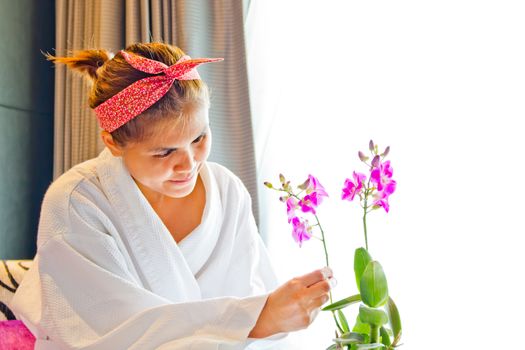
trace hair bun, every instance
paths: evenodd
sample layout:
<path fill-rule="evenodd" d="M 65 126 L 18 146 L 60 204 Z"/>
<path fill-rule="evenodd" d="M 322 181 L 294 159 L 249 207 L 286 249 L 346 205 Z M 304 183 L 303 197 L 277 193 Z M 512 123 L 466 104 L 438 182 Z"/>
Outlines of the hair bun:
<path fill-rule="evenodd" d="M 89 76 L 93 80 L 97 79 L 97 70 L 104 65 L 104 63 L 111 59 L 109 52 L 105 50 L 93 49 L 85 50 L 74 51 L 71 56 L 65 57 L 60 57 L 54 56 L 48 53 L 44 54 L 48 60 L 57 63 L 66 64 L 69 68 L 73 70 Z"/>

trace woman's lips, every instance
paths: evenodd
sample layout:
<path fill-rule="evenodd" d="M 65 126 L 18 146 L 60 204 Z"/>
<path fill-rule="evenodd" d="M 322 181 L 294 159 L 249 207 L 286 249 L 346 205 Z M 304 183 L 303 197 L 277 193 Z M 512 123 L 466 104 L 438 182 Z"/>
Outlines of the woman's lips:
<path fill-rule="evenodd" d="M 194 175 L 191 175 L 191 176 L 185 179 L 179 180 L 169 180 L 170 182 L 178 184 L 184 184 L 189 182 L 193 179 Z"/>

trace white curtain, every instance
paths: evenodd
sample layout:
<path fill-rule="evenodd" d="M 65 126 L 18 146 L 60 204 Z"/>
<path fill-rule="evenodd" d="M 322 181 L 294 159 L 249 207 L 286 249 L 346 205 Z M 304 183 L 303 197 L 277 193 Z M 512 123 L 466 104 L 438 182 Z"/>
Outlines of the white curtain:
<path fill-rule="evenodd" d="M 484 2 L 461 0 L 435 2 L 407 1 L 352 2 L 342 1 L 252 0 L 247 22 L 248 73 L 250 77 L 259 183 L 267 180 L 276 183 L 280 171 L 299 185 L 309 173 L 318 176 L 331 198 L 319 208 L 319 216 L 326 232 L 332 267 L 339 282 L 333 294 L 336 300 L 356 293 L 353 270 L 353 251 L 364 244 L 360 209 L 356 203 L 342 202 L 340 198 L 343 182 L 354 170 L 365 171 L 357 157 L 357 150 L 367 150 L 369 138 L 384 147 L 391 145 L 391 159 L 398 188 L 390 200 L 391 213 L 375 212 L 368 219 L 370 253 L 384 266 L 392 296 L 398 304 L 404 327 L 404 349 L 483 348 L 510 348 L 518 337 L 524 308 L 520 297 L 525 294 L 522 268 L 525 264 L 525 226 L 522 220 L 524 189 L 522 185 L 524 137 L 520 121 L 525 114 L 525 47 L 521 45 L 525 31 L 524 5 L 517 1 Z M 283 279 L 323 266 L 324 259 L 320 242 L 313 240 L 298 248 L 293 241 L 284 206 L 273 191 L 265 190 L 260 193 L 262 230 Z M 293 335 L 296 344 L 306 349 L 325 349 L 334 335 L 331 315 L 321 314 L 311 328 Z M 357 308 L 350 308 L 351 321 L 355 319 Z"/>

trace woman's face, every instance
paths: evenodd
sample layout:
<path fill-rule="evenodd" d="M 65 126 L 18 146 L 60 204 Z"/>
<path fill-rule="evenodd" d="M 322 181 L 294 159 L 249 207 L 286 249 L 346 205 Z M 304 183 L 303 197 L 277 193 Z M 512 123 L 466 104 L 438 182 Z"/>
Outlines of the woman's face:
<path fill-rule="evenodd" d="M 131 143 L 121 148 L 121 155 L 126 166 L 142 192 L 150 199 L 161 199 L 165 196 L 176 198 L 181 198 L 190 194 L 195 187 L 199 172 L 208 157 L 211 146 L 211 132 L 209 127 L 208 110 L 207 106 L 193 105 L 185 109 L 182 116 L 178 118 L 176 122 L 160 122 L 153 135 L 146 140 L 138 143 Z"/>

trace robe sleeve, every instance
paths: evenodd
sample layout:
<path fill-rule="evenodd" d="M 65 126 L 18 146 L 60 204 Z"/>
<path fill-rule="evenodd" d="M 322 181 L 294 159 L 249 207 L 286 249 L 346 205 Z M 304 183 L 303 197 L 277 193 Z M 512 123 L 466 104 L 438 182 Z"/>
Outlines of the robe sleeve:
<path fill-rule="evenodd" d="M 281 283 L 277 277 L 268 252 L 259 232 L 256 223 L 252 210 L 252 203 L 250 195 L 248 191 L 240 179 L 235 177 L 237 195 L 235 197 L 239 198 L 239 208 L 237 220 L 236 244 L 234 249 L 235 253 L 235 257 L 232 261 L 225 284 L 231 286 L 235 285 L 239 288 L 236 292 L 240 295 L 255 295 L 276 289 Z M 249 338 L 245 345 L 247 350 L 294 350 L 295 348 L 287 338 L 288 333 L 280 333 L 273 336 L 262 339 L 255 339 Z M 248 283 L 239 284 L 238 280 L 244 280 Z M 250 265 L 250 269 L 245 268 Z"/>
<path fill-rule="evenodd" d="M 249 297 L 222 297 L 189 302 L 174 303 L 143 288 L 131 272 L 114 239 L 76 211 L 74 206 L 69 205 L 67 209 L 68 215 L 55 215 L 63 209 L 44 203 L 42 215 L 49 217 L 41 222 L 39 244 L 33 267 L 27 273 L 14 297 L 12 306 L 16 314 L 28 327 L 37 338 L 35 349 L 55 349 L 57 345 L 65 349 L 101 350 L 106 349 L 200 349 L 219 349 L 219 344 L 239 344 L 246 341 L 268 297 L 267 293 Z M 65 220 L 59 224 L 55 220 Z"/>

